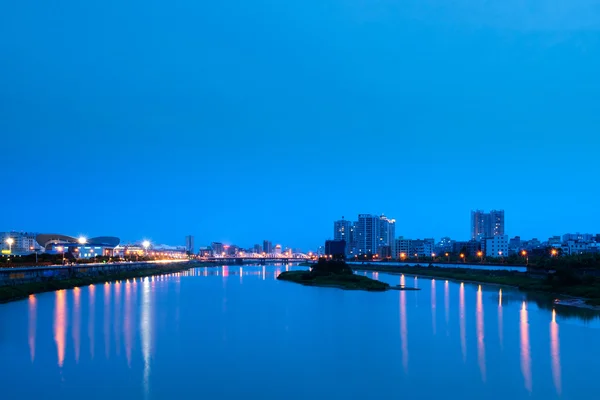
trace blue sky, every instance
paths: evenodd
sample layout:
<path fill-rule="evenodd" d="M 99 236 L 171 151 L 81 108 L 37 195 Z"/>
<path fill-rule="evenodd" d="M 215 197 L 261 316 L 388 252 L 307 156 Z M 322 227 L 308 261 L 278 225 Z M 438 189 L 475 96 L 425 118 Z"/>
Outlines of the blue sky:
<path fill-rule="evenodd" d="M 181 244 L 186 234 L 195 234 L 197 245 L 219 240 L 248 246 L 266 239 L 294 247 L 313 248 L 332 235 L 332 220 L 362 213 L 383 213 L 397 219 L 398 236 L 468 238 L 470 209 L 504 208 L 508 234 L 543 238 L 571 231 L 600 232 L 598 151 L 600 127 L 600 6 L 594 0 L 489 2 L 460 0 L 450 3 L 426 0 L 389 1 L 337 0 L 272 1 L 87 1 L 33 2 L 4 2 L 0 7 L 0 159 L 4 169 L 1 230 L 30 230 L 95 235 L 115 234 L 128 241 L 147 237 L 158 242 Z"/>

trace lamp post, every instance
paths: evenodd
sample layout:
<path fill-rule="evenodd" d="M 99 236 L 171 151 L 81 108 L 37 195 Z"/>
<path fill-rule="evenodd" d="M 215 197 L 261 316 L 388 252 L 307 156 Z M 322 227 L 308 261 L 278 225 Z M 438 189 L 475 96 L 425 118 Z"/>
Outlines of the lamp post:
<path fill-rule="evenodd" d="M 480 262 L 483 263 L 483 253 L 482 251 L 478 251 L 477 254 L 480 258 Z"/>
<path fill-rule="evenodd" d="M 142 243 L 143 248 L 144 246 L 145 252 L 145 256 L 147 256 L 148 249 L 150 246 L 150 242 L 148 240 L 144 240 Z"/>
<path fill-rule="evenodd" d="M 403 261 L 405 261 L 406 255 L 405 253 L 401 253 L 400 255 L 401 261 L 405 262 Z"/>
<path fill-rule="evenodd" d="M 446 252 L 445 255 L 447 257 L 447 261 L 449 264 L 450 260 L 450 256 L 448 252 Z"/>
<path fill-rule="evenodd" d="M 503 253 L 502 251 L 499 251 L 498 254 L 501 258 L 502 260 L 502 262 L 504 262 Z"/>
<path fill-rule="evenodd" d="M 419 261 L 419 257 L 418 253 L 415 253 L 414 256 L 416 257 L 417 261 L 418 263 Z"/>
<path fill-rule="evenodd" d="M 434 253 L 431 254 L 432 260 L 434 263 L 435 261 L 436 254 Z"/>
<path fill-rule="evenodd" d="M 559 252 L 555 249 L 552 249 L 551 251 L 551 255 L 554 257 L 556 257 L 558 253 Z"/>
<path fill-rule="evenodd" d="M 14 239 L 10 237 L 6 239 L 6 242 L 9 246 L 9 254 L 12 254 L 12 246 L 14 243 Z"/>
<path fill-rule="evenodd" d="M 466 261 L 465 256 L 462 252 L 460 255 L 460 257 L 463 261 L 464 264 Z"/>
<path fill-rule="evenodd" d="M 35 262 L 37 265 L 38 261 L 38 256 L 37 251 L 34 246 L 30 246 L 30 251 L 34 251 L 36 260 Z"/>
<path fill-rule="evenodd" d="M 526 250 L 523 250 L 521 253 L 524 258 L 525 256 L 526 262 L 527 267 L 528 265 L 528 254 Z"/>
<path fill-rule="evenodd" d="M 60 246 L 56 248 L 56 250 L 62 253 L 62 264 L 64 264 L 64 246 Z"/>

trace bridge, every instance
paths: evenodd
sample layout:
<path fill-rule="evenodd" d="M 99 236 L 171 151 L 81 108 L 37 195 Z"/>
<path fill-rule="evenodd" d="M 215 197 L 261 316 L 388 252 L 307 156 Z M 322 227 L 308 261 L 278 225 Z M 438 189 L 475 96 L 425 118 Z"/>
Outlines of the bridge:
<path fill-rule="evenodd" d="M 279 257 L 256 257 L 234 256 L 212 257 L 200 257 L 196 259 L 202 262 L 206 262 L 222 264 L 257 264 L 262 265 L 276 263 L 298 263 L 310 261 L 310 257 L 302 255 L 291 255 L 293 256 Z"/>

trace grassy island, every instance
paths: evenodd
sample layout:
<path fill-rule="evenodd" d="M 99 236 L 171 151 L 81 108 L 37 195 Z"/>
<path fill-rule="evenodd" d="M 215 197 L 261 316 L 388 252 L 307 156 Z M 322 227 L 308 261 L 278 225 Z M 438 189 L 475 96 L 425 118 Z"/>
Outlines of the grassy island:
<path fill-rule="evenodd" d="M 390 289 L 390 285 L 380 281 L 371 279 L 365 276 L 354 275 L 353 270 L 343 261 L 321 259 L 318 263 L 313 266 L 310 271 L 292 271 L 282 272 L 277 279 L 301 284 L 311 286 L 335 287 L 350 290 L 385 291 Z"/>

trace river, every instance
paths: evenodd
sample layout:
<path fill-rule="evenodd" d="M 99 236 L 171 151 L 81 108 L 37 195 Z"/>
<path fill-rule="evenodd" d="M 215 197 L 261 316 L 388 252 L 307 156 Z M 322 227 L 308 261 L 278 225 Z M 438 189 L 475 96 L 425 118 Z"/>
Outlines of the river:
<path fill-rule="evenodd" d="M 103 284 L 32 296 L 26 300 L 0 305 L 0 382 L 3 398 L 86 399 L 128 398 L 133 399 L 334 399 L 442 399 L 591 399 L 600 395 L 600 380 L 595 376 L 600 368 L 600 319 L 592 311 L 569 308 L 553 309 L 549 299 L 540 299 L 506 288 L 379 273 L 361 273 L 387 282 L 419 287 L 421 291 L 391 291 L 379 293 L 310 287 L 275 280 L 278 273 L 290 266 L 234 266 L 214 268 L 198 268 L 177 274 Z"/>

